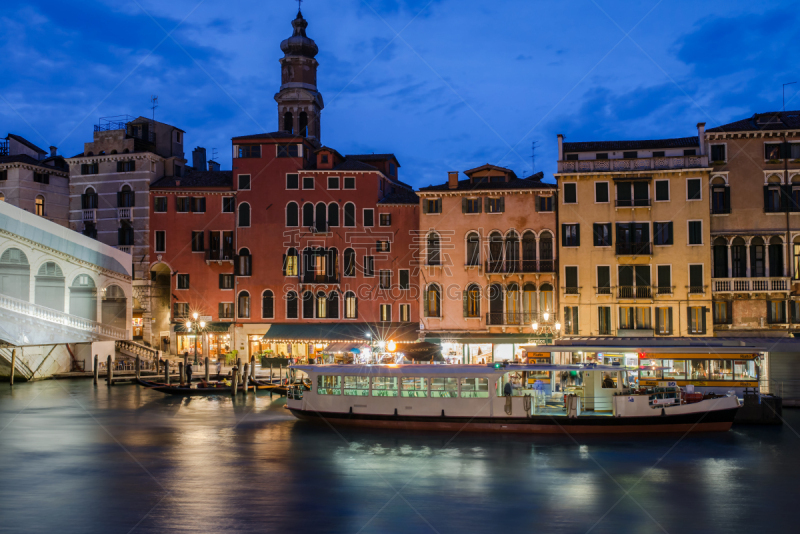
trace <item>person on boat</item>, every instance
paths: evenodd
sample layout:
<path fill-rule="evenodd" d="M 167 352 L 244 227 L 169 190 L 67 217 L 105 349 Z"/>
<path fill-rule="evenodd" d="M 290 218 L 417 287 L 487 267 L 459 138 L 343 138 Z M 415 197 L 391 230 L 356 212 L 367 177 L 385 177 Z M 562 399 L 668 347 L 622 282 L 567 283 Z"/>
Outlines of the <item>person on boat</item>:
<path fill-rule="evenodd" d="M 216 367 L 216 372 L 218 380 L 221 374 L 222 363 L 221 359 L 218 359 Z"/>
<path fill-rule="evenodd" d="M 191 363 L 187 363 L 186 369 L 185 370 L 187 385 L 187 387 L 191 388 L 192 376 L 193 371 Z"/>
<path fill-rule="evenodd" d="M 609 374 L 605 372 L 602 384 L 602 388 L 614 389 L 615 387 L 614 383 Z"/>
<path fill-rule="evenodd" d="M 222 383 L 223 385 L 228 387 L 231 386 L 231 382 L 226 377 L 222 379 Z"/>

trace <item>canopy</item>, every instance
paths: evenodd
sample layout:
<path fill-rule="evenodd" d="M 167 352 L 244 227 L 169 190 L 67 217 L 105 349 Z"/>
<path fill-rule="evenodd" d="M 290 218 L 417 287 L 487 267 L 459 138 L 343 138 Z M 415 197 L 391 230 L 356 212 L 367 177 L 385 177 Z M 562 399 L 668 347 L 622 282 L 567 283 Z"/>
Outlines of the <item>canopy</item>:
<path fill-rule="evenodd" d="M 417 325 L 413 323 L 349 323 L 309 323 L 275 324 L 270 325 L 263 339 L 272 342 L 334 343 L 334 342 L 367 344 L 373 341 L 385 340 L 404 341 L 417 341 Z"/>
<path fill-rule="evenodd" d="M 231 325 L 231 323 L 219 322 L 208 322 L 205 327 L 201 329 L 201 333 L 224 333 L 228 332 Z M 192 327 L 191 331 L 187 330 L 185 322 L 181 322 L 175 323 L 175 327 L 174 329 L 176 333 L 196 333 L 193 319 L 192 322 Z"/>
<path fill-rule="evenodd" d="M 365 343 L 341 342 L 336 342 L 328 345 L 322 352 L 329 353 L 344 353 L 349 352 L 360 353 L 360 349 L 364 348 L 369 345 Z"/>
<path fill-rule="evenodd" d="M 406 359 L 414 361 L 445 361 L 441 354 L 441 347 L 437 344 L 426 342 L 420 342 L 416 343 L 398 345 L 395 353 L 402 353 Z"/>

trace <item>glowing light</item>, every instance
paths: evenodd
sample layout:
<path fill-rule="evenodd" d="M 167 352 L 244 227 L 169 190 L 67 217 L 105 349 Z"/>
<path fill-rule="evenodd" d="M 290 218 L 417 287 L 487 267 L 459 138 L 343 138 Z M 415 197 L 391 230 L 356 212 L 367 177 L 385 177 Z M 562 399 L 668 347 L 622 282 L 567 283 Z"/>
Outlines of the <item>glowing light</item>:
<path fill-rule="evenodd" d="M 531 326 L 533 330 L 537 330 L 538 328 L 538 322 L 533 322 Z"/>
<path fill-rule="evenodd" d="M 194 312 L 193 315 L 193 319 L 194 317 L 195 321 L 197 320 L 199 316 L 198 312 Z"/>
<path fill-rule="evenodd" d="M 199 324 L 200 328 L 205 328 L 206 324 L 205 321 L 201 321 Z"/>
<path fill-rule="evenodd" d="M 550 314 L 548 312 L 544 312 L 543 317 L 544 321 L 548 321 L 550 317 Z"/>
<path fill-rule="evenodd" d="M 379 348 L 383 349 L 385 347 L 385 343 L 384 341 L 380 341 L 376 344 L 378 344 Z"/>
<path fill-rule="evenodd" d="M 368 337 L 371 337 L 371 333 L 367 332 L 369 333 L 366 333 L 367 338 Z"/>
<path fill-rule="evenodd" d="M 555 326 L 556 331 L 560 331 L 561 327 L 561 323 L 556 321 Z"/>
<path fill-rule="evenodd" d="M 192 322 L 187 320 L 186 325 L 187 330 L 191 330 L 192 326 Z"/>
<path fill-rule="evenodd" d="M 393 352 L 396 350 L 396 343 L 393 341 L 391 339 L 387 345 L 387 347 L 388 351 Z"/>

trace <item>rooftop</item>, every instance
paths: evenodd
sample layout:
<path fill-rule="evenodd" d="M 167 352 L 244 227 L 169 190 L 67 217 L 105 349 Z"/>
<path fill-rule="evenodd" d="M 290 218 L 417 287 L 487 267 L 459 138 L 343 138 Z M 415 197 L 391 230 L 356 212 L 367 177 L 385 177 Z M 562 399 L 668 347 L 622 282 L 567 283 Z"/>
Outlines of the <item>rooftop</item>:
<path fill-rule="evenodd" d="M 789 129 L 796 130 L 800 129 L 800 111 L 774 111 L 759 114 L 757 113 L 751 117 L 713 128 L 706 130 L 711 133 L 728 132 L 784 130 Z"/>
<path fill-rule="evenodd" d="M 355 159 L 361 161 L 377 161 L 394 160 L 398 167 L 400 167 L 399 162 L 394 154 L 386 153 L 388 154 L 368 154 L 348 155 L 345 157 Z"/>
<path fill-rule="evenodd" d="M 302 137 L 294 134 L 288 131 L 276 131 L 278 132 L 273 132 L 241 136 L 233 137 L 232 141 L 254 140 L 263 139 L 288 139 L 295 138 L 302 139 Z"/>
<path fill-rule="evenodd" d="M 171 176 L 162 178 L 152 184 L 150 189 L 169 188 L 173 188 L 177 187 L 190 189 L 193 188 L 216 187 L 225 188 L 231 188 L 233 184 L 232 171 L 197 171 L 187 169 L 182 177 Z"/>
<path fill-rule="evenodd" d="M 458 187 L 452 190 L 447 183 L 420 188 L 419 192 L 444 191 L 464 192 L 467 191 L 497 191 L 506 190 L 557 189 L 556 184 L 545 183 L 535 179 L 530 179 L 542 175 L 542 173 L 537 173 L 531 177 L 524 179 L 514 178 L 510 178 L 508 182 L 482 182 L 473 183 L 470 179 L 458 181 Z"/>
<path fill-rule="evenodd" d="M 24 138 L 15 134 L 9 133 L 5 139 L 12 139 L 24 145 L 42 155 L 48 154 L 42 149 Z"/>
<path fill-rule="evenodd" d="M 417 194 L 411 190 L 400 188 L 394 191 L 382 199 L 378 204 L 387 205 L 417 205 L 419 202 L 419 198 Z"/>
<path fill-rule="evenodd" d="M 699 147 L 699 139 L 697 136 L 689 137 L 665 139 L 645 140 L 600 141 L 580 142 L 567 142 L 563 143 L 563 150 L 565 153 L 570 152 L 597 152 L 631 150 L 639 150 L 677 148 L 692 148 Z"/>
<path fill-rule="evenodd" d="M 0 164 L 11 163 L 18 163 L 35 166 L 50 170 L 58 170 L 64 172 L 68 172 L 68 167 L 61 156 L 52 157 L 45 160 L 38 160 L 26 154 L 16 154 L 18 155 L 4 156 L 0 156 Z"/>

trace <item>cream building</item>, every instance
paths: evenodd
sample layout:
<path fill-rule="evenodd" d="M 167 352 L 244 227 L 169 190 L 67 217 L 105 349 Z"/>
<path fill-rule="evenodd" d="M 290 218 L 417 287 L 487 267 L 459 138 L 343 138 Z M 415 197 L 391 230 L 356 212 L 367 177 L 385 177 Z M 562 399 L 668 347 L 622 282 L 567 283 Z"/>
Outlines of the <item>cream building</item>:
<path fill-rule="evenodd" d="M 700 144 L 705 125 L 698 124 L 698 137 L 638 141 L 566 142 L 558 135 L 559 156 L 557 178 L 558 188 L 560 309 L 566 336 L 712 336 L 711 305 L 711 279 L 708 158 Z"/>

